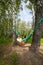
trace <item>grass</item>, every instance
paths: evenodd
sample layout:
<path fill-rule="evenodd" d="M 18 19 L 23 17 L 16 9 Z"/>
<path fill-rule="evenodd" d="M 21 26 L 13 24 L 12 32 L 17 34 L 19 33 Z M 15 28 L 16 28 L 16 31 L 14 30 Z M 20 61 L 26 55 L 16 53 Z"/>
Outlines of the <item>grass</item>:
<path fill-rule="evenodd" d="M 43 38 L 41 38 L 40 42 L 43 43 Z"/>
<path fill-rule="evenodd" d="M 43 45 L 43 39 L 42 37 L 40 41 L 41 45 Z"/>
<path fill-rule="evenodd" d="M 13 54 L 9 56 L 9 55 L 4 58 L 2 57 L 0 60 L 0 65 L 17 65 L 18 58 L 18 54 L 15 52 Z"/>
<path fill-rule="evenodd" d="M 26 42 L 31 43 L 32 43 L 32 38 L 31 38 Z"/>
<path fill-rule="evenodd" d="M 8 44 L 12 42 L 12 38 L 7 38 L 1 37 L 0 40 L 0 45 L 2 44 L 6 45 L 4 44 Z"/>
<path fill-rule="evenodd" d="M 15 51 L 13 55 L 12 53 L 12 58 L 14 65 L 18 64 L 17 63 L 18 57 L 18 55 Z"/>

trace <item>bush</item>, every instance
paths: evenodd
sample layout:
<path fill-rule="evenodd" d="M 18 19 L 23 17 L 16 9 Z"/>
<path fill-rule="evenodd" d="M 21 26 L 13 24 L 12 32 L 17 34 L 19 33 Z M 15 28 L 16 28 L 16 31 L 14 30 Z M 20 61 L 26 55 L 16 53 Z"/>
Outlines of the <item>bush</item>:
<path fill-rule="evenodd" d="M 41 45 L 43 45 L 43 38 L 41 38 L 40 41 Z"/>
<path fill-rule="evenodd" d="M 32 43 L 32 37 L 26 42 L 31 43 Z"/>
<path fill-rule="evenodd" d="M 0 44 L 8 44 L 12 42 L 12 38 L 2 37 L 0 39 Z"/>

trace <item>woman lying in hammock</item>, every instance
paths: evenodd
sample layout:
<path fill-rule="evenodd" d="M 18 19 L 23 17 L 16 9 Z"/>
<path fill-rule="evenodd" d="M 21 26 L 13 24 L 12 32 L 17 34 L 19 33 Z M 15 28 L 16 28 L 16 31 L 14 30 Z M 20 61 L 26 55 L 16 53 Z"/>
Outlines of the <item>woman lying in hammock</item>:
<path fill-rule="evenodd" d="M 20 34 L 18 34 L 17 40 L 19 44 L 20 45 L 24 45 L 25 43 L 24 44 L 22 37 L 21 39 Z"/>

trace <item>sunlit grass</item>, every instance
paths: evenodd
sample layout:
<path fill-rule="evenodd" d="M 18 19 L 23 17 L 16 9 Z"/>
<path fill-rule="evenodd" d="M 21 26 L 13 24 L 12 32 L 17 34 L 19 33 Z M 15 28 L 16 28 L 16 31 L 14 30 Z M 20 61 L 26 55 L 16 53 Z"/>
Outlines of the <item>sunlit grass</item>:
<path fill-rule="evenodd" d="M 41 45 L 43 45 L 43 39 L 42 37 L 40 41 Z"/>

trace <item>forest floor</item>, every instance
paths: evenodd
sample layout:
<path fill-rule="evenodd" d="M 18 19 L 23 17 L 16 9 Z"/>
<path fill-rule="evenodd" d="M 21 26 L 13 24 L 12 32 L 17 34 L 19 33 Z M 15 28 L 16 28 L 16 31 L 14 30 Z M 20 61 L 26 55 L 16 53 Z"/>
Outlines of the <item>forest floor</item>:
<path fill-rule="evenodd" d="M 38 54 L 33 53 L 33 52 L 29 51 L 30 44 L 25 44 L 24 46 L 19 46 L 19 45 L 13 46 L 11 45 L 11 47 L 10 48 L 7 46 L 7 47 L 5 47 L 3 59 L 4 62 L 3 63 L 0 63 L 0 65 L 43 65 L 43 46 L 40 46 L 39 53 Z M 17 60 L 15 60 L 16 59 L 16 56 L 15 56 L 15 59 L 14 58 L 12 59 L 12 54 L 14 54 L 16 52 L 18 54 L 18 59 Z M 1 60 L 0 62 L 2 62 Z M 9 50 L 9 51 L 8 50 Z M 15 60 L 15 61 L 14 60 Z"/>
<path fill-rule="evenodd" d="M 20 46 L 14 47 L 16 48 L 12 47 L 12 50 L 17 52 L 20 56 L 20 58 L 17 65 L 43 65 L 43 46 L 40 46 L 39 53 L 38 54 L 32 53 L 34 52 L 29 51 L 29 46 L 30 48 L 31 44 L 25 44 L 25 45 L 21 47 Z"/>

